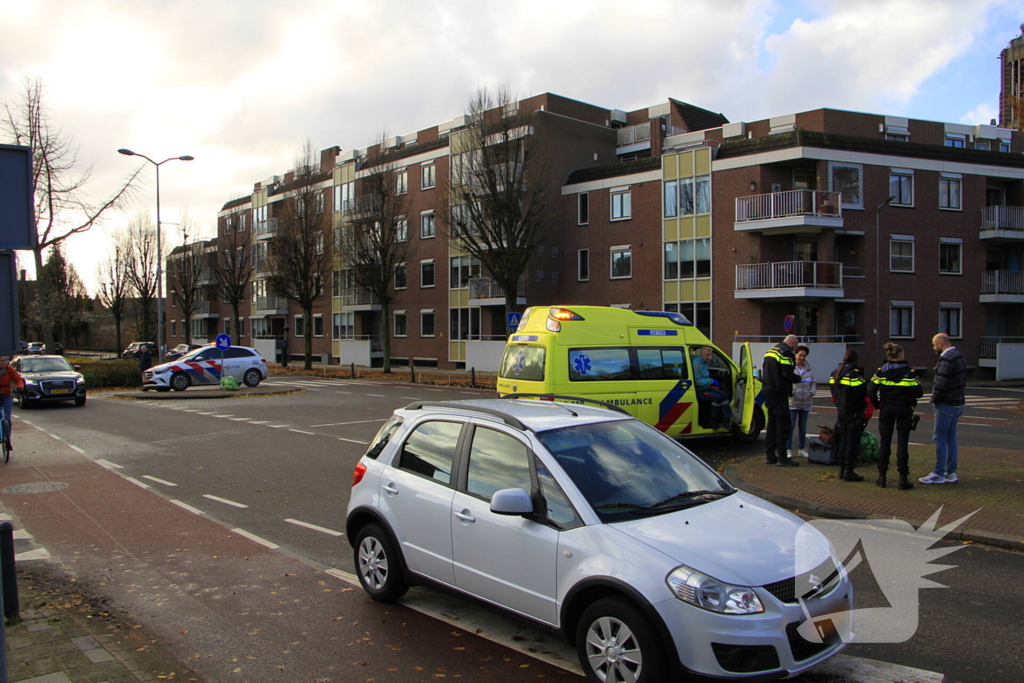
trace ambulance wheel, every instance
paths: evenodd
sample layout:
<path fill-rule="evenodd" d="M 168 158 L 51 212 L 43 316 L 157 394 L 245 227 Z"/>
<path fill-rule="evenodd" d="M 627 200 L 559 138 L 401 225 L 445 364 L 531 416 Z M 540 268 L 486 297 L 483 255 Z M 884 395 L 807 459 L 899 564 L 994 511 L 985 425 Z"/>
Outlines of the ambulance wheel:
<path fill-rule="evenodd" d="M 745 433 L 736 425 L 733 426 L 732 433 L 734 440 L 740 443 L 751 443 L 757 440 L 765 426 L 765 419 L 764 410 L 759 406 L 755 406 L 753 417 L 751 430 Z"/>
<path fill-rule="evenodd" d="M 170 387 L 179 392 L 186 390 L 190 385 L 190 380 L 187 374 L 179 371 L 172 376 L 170 382 Z"/>

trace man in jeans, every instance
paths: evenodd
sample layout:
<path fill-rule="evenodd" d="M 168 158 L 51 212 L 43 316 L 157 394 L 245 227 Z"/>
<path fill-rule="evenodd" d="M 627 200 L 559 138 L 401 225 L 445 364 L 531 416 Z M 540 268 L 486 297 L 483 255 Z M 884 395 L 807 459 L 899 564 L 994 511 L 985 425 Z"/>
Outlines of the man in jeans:
<path fill-rule="evenodd" d="M 948 335 L 941 333 L 934 336 L 932 342 L 934 351 L 940 355 L 936 369 L 932 395 L 929 401 L 934 405 L 935 417 L 933 439 L 936 445 L 936 463 L 933 473 L 918 480 L 924 484 L 958 483 L 957 462 L 958 454 L 956 433 L 958 421 L 963 413 L 965 404 L 966 364 L 964 356 L 952 344 Z"/>

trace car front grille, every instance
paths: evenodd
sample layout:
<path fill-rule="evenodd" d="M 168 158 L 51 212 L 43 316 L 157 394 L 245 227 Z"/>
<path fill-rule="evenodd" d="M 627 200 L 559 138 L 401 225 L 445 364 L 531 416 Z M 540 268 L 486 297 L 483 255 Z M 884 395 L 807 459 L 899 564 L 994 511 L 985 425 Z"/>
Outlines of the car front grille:
<path fill-rule="evenodd" d="M 818 594 L 815 590 L 816 585 L 834 583 L 836 578 L 834 574 L 838 571 L 832 558 L 829 558 L 813 570 L 794 577 L 763 586 L 763 588 L 784 603 L 796 603 L 799 597 L 821 597 L 828 594 L 831 590 Z"/>
<path fill-rule="evenodd" d="M 144 381 L 148 381 L 152 379 L 153 375 L 153 372 L 148 370 L 143 372 L 142 377 Z"/>
<path fill-rule="evenodd" d="M 75 388 L 75 380 L 52 380 L 41 382 L 41 388 L 44 394 L 63 393 L 73 393 Z"/>

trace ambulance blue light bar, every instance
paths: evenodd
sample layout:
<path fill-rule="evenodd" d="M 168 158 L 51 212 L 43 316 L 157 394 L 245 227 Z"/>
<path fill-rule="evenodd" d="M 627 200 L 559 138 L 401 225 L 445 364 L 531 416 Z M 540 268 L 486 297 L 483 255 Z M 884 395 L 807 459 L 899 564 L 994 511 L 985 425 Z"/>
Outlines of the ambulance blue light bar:
<path fill-rule="evenodd" d="M 692 323 L 682 314 L 674 312 L 652 311 L 634 311 L 639 315 L 654 317 L 663 317 L 678 325 L 685 326 L 692 326 Z"/>

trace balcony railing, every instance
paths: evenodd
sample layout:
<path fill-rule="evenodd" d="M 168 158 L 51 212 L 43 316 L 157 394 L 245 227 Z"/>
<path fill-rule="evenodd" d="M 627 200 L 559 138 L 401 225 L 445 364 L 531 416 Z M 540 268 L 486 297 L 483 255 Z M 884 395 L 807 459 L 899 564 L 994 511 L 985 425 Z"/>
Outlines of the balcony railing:
<path fill-rule="evenodd" d="M 505 299 L 505 294 L 504 289 L 495 281 L 491 278 L 484 277 L 469 279 L 470 299 Z M 525 277 L 520 277 L 517 284 L 517 297 L 521 297 L 525 296 Z"/>
<path fill-rule="evenodd" d="M 992 295 L 997 294 L 1024 295 L 1024 271 L 987 271 L 983 273 L 983 278 L 981 294 L 988 294 Z"/>
<path fill-rule="evenodd" d="M 791 190 L 736 198 L 736 214 L 735 223 L 805 216 L 810 216 L 822 218 L 842 218 L 840 193 L 814 190 Z"/>
<path fill-rule="evenodd" d="M 219 312 L 219 307 L 217 303 L 208 301 L 202 301 L 195 304 L 192 314 L 195 315 L 207 314 Z"/>
<path fill-rule="evenodd" d="M 280 310 L 288 308 L 288 301 L 286 297 L 272 296 L 256 296 L 256 310 Z"/>
<path fill-rule="evenodd" d="M 374 305 L 379 303 L 370 291 L 362 288 L 346 288 L 341 290 L 340 301 L 341 305 L 345 306 L 362 305 Z"/>
<path fill-rule="evenodd" d="M 255 233 L 257 236 L 266 235 L 272 235 L 276 233 L 278 225 L 278 219 L 274 218 L 270 218 L 262 221 L 258 221 L 256 226 Z"/>
<path fill-rule="evenodd" d="M 842 264 L 837 262 L 791 261 L 760 264 L 745 264 L 736 266 L 736 290 L 766 290 L 799 288 L 842 289 Z"/>
<path fill-rule="evenodd" d="M 990 206 L 982 208 L 982 231 L 999 230 L 1020 231 L 1024 234 L 1024 207 L 998 205 L 1000 206 Z"/>
<path fill-rule="evenodd" d="M 996 359 L 998 345 L 1007 343 L 1018 344 L 1024 344 L 1024 337 L 1004 337 L 986 336 L 981 338 L 981 346 L 979 356 L 982 359 Z"/>
<path fill-rule="evenodd" d="M 218 281 L 214 270 L 210 268 L 203 268 L 198 275 L 197 282 L 198 285 L 208 285 L 217 284 Z"/>

